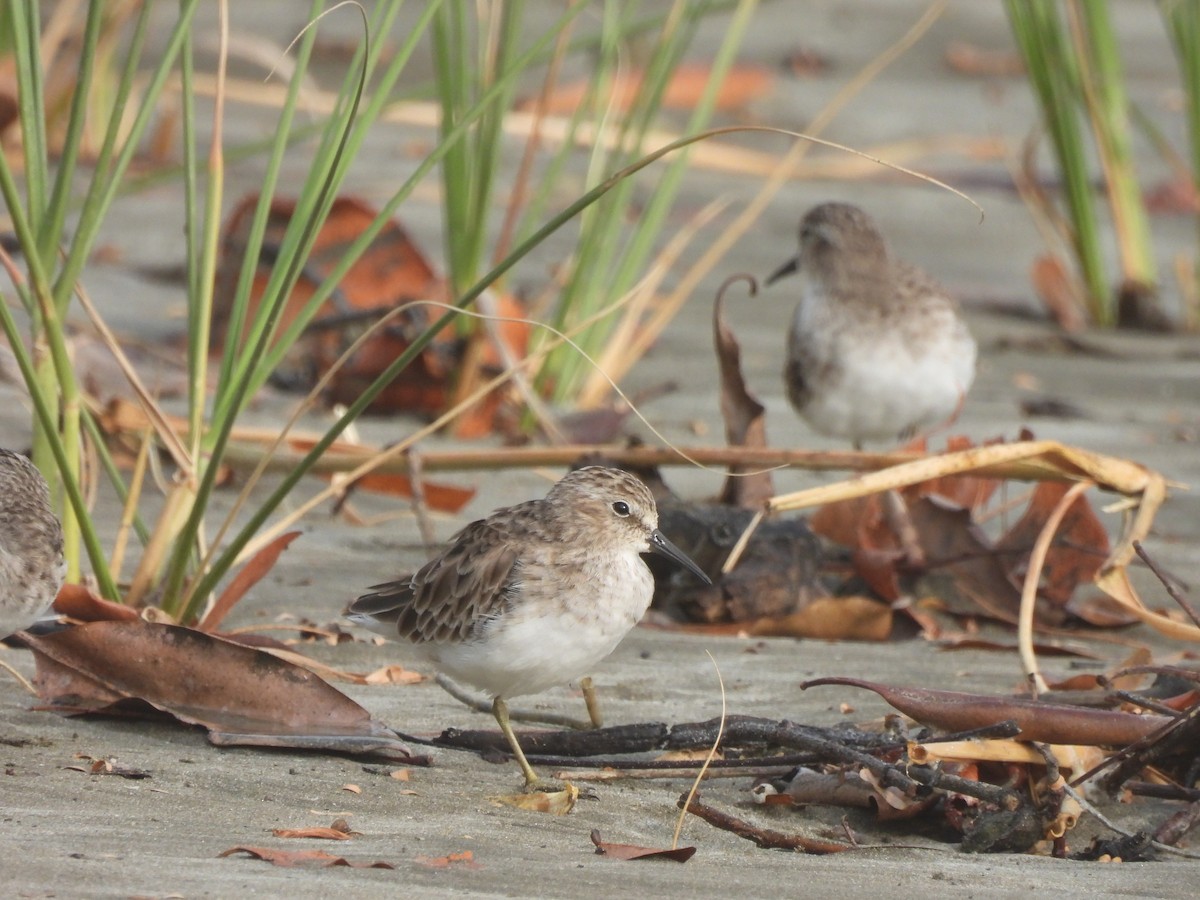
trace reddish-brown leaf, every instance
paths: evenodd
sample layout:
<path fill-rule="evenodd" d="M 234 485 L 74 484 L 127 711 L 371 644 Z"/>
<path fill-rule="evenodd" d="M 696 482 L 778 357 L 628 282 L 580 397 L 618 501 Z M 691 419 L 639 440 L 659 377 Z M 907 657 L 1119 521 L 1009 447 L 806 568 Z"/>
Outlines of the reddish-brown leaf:
<path fill-rule="evenodd" d="M 1079 583 L 1090 583 L 1109 554 L 1109 543 L 1107 531 L 1095 515 L 1087 496 L 1080 496 L 1073 503 L 1062 520 L 1048 551 L 1040 580 L 1039 594 L 1056 606 L 1065 606 Z M 1070 487 L 1066 482 L 1043 481 L 1037 485 L 1024 514 L 997 543 L 996 548 L 1010 562 L 1009 569 L 1012 578 L 1019 583 L 1024 577 L 1028 555 L 1050 515 Z"/>
<path fill-rule="evenodd" d="M 970 475 L 955 475 L 936 478 L 910 486 L 903 491 L 904 496 L 909 499 L 936 495 L 954 504 L 975 512 L 985 506 L 1002 482 L 998 479 L 981 477 Z M 963 436 L 951 436 L 947 438 L 944 452 L 950 453 L 972 449 L 975 445 L 970 439 Z M 982 446 L 1000 443 L 1000 440 L 983 442 Z M 923 453 L 925 449 L 923 442 L 919 448 Z"/>
<path fill-rule="evenodd" d="M 1167 179 L 1149 187 L 1145 193 L 1146 208 L 1153 214 L 1194 214 L 1200 210 L 1200 196 L 1189 173 L 1182 172 Z"/>
<path fill-rule="evenodd" d="M 1052 254 L 1044 254 L 1035 260 L 1031 273 L 1031 280 L 1034 289 L 1055 321 L 1064 331 L 1073 332 L 1081 330 L 1086 324 L 1082 310 L 1086 308 L 1083 298 L 1083 289 L 1079 278 L 1070 274 L 1060 258 Z"/>
<path fill-rule="evenodd" d="M 827 677 L 801 683 L 801 690 L 824 685 L 857 687 L 875 692 L 893 707 L 923 724 L 952 731 L 961 731 L 986 727 L 1011 719 L 1018 723 L 1021 740 L 1097 746 L 1125 746 L 1143 738 L 1173 721 L 1165 716 L 1132 714 L 1118 711 L 1071 706 L 1005 695 L 983 695 L 960 692 L 894 686 L 848 677 Z"/>
<path fill-rule="evenodd" d="M 753 636 L 774 636 L 803 637 L 827 640 L 849 640 L 880 641 L 887 640 L 891 636 L 893 614 L 889 605 L 867 597 L 844 596 L 817 598 L 797 612 L 778 617 L 765 617 L 755 621 L 741 623 L 740 629 Z"/>
<path fill-rule="evenodd" d="M 673 848 L 649 848 L 631 844 L 604 842 L 598 829 L 592 829 L 590 839 L 596 848 L 596 854 L 619 860 L 663 859 L 683 863 L 689 860 L 696 853 L 696 847 L 692 846 Z"/>
<path fill-rule="evenodd" d="M 816 510 L 809 520 L 810 528 L 816 533 L 839 545 L 852 549 L 860 546 L 860 529 L 865 523 L 879 518 L 878 503 L 877 497 L 873 495 L 865 497 L 829 503 Z"/>
<path fill-rule="evenodd" d="M 218 854 L 218 858 L 223 858 L 240 853 L 282 867 L 312 866 L 319 867 L 344 866 L 354 868 L 370 868 L 395 869 L 394 865 L 381 861 L 370 862 L 354 861 L 319 850 L 292 850 L 247 846 L 234 846 Z"/>
<path fill-rule="evenodd" d="M 365 330 L 365 325 L 392 310 L 418 300 L 450 301 L 449 288 L 398 222 L 388 221 L 367 249 L 341 279 L 334 295 L 325 301 L 275 374 L 284 381 L 304 390 L 314 385 Z M 444 327 L 422 353 L 375 398 L 370 410 L 434 416 L 445 410 L 450 402 L 456 373 L 467 351 L 456 326 Z M 441 318 L 442 310 L 416 304 L 395 315 L 389 326 L 376 330 L 333 375 L 324 393 L 331 402 L 350 403 L 424 331 Z M 378 214 L 367 204 L 351 197 L 338 197 L 319 231 L 302 276 L 289 295 L 279 323 L 282 331 L 300 315 L 321 282 L 343 258 L 349 246 L 364 234 Z M 245 197 L 224 224 L 211 349 L 222 350 L 231 322 L 232 303 L 258 196 Z M 280 245 L 295 208 L 294 201 L 278 197 L 271 204 L 261 261 L 252 283 L 249 322 L 271 276 L 272 252 Z M 520 321 L 497 324 L 499 336 L 517 358 L 524 355 L 530 327 Z M 500 402 L 500 394 L 493 392 L 475 415 L 489 431 Z M 483 366 L 498 366 L 502 354 L 486 338 L 479 346 L 479 360 Z M 498 294 L 496 304 L 501 315 L 521 317 L 524 311 L 515 298 Z"/>
<path fill-rule="evenodd" d="M 456 514 L 475 496 L 475 489 L 433 480 L 422 480 L 421 487 L 424 502 L 430 509 Z M 413 497 L 413 483 L 406 474 L 375 471 L 355 479 L 354 487 L 395 496 Z M 326 455 L 335 456 L 339 454 L 358 462 L 365 462 L 368 457 L 375 454 L 377 450 L 356 444 L 336 442 L 325 451 Z M 306 453 L 318 442 L 316 437 L 289 436 L 286 440 L 290 448 L 298 452 Z M 333 476 L 324 474 L 327 479 Z"/>
<path fill-rule="evenodd" d="M 339 828 L 335 826 L 323 827 L 314 827 L 290 829 L 273 829 L 272 833 L 275 837 L 291 839 L 347 840 L 355 836 L 361 836 L 361 833 L 353 831 L 348 828 Z"/>
<path fill-rule="evenodd" d="M 722 287 L 714 303 L 713 318 L 714 341 L 720 374 L 720 407 L 725 426 L 727 444 L 731 446 L 767 447 L 765 408 L 747 388 L 740 367 L 740 345 L 722 315 L 725 292 L 734 282 L 731 278 Z M 747 474 L 739 467 L 732 467 L 722 490 L 721 503 L 758 510 L 775 493 L 770 471 Z M 750 290 L 752 296 L 757 292 L 752 280 Z"/>
<path fill-rule="evenodd" d="M 743 112 L 747 105 L 765 94 L 773 87 L 774 75 L 767 67 L 748 64 L 731 67 L 717 92 L 716 108 L 723 111 Z M 692 110 L 703 95 L 711 74 L 709 66 L 697 63 L 682 63 L 676 69 L 663 94 L 662 104 L 666 109 Z M 541 108 L 546 114 L 567 115 L 574 113 L 594 89 L 593 82 L 584 80 L 560 86 L 551 93 Z M 644 72 L 640 69 L 633 69 L 612 80 L 607 97 L 599 98 L 598 102 L 622 112 L 629 110 L 642 90 Z M 522 109 L 532 109 L 538 101 L 528 100 L 519 104 Z"/>
<path fill-rule="evenodd" d="M 1108 628 L 1121 627 L 1136 624 L 1140 619 L 1129 612 L 1128 607 L 1105 594 L 1093 593 L 1083 596 L 1072 596 L 1065 608 L 1073 615 L 1090 625 Z"/>
<path fill-rule="evenodd" d="M 970 76 L 1005 77 L 1016 77 L 1024 74 L 1025 66 L 1020 54 L 1008 49 L 999 50 L 987 48 L 961 40 L 955 40 L 948 44 L 944 53 L 945 62 L 951 70 L 959 74 Z"/>
<path fill-rule="evenodd" d="M 257 552 L 237 573 L 199 624 L 199 631 L 213 632 L 241 598 L 273 568 L 282 552 L 303 532 L 291 531 L 280 535 Z"/>
<path fill-rule="evenodd" d="M 338 752 L 379 752 L 408 757 L 410 753 L 392 731 L 374 720 L 366 710 L 309 671 L 264 652 L 183 627 L 138 621 L 91 623 L 27 639 L 38 667 L 35 682 L 42 699 L 52 708 L 68 714 L 130 710 L 121 701 L 140 700 L 187 723 L 206 727 L 212 743 L 323 749 Z"/>
<path fill-rule="evenodd" d="M 435 857 L 420 855 L 413 859 L 417 864 L 436 869 L 456 868 L 481 869 L 480 864 L 474 861 L 473 852 L 468 850 L 451 853 L 445 856 Z"/>
<path fill-rule="evenodd" d="M 64 584 L 60 589 L 54 602 L 53 608 L 55 612 L 79 621 L 134 621 L 140 618 L 137 611 L 131 607 L 99 597 L 83 584 Z"/>
<path fill-rule="evenodd" d="M 909 504 L 909 516 L 919 535 L 929 569 L 949 578 L 949 590 L 942 591 L 941 599 L 957 614 L 983 614 L 1001 621 L 1016 624 L 1020 605 L 1020 592 L 1010 578 L 1007 569 L 994 552 L 985 535 L 972 521 L 970 511 L 928 497 Z M 1038 606 L 1036 613 L 1040 622 L 1056 623 L 1062 619 L 1061 611 L 1051 607 Z"/>

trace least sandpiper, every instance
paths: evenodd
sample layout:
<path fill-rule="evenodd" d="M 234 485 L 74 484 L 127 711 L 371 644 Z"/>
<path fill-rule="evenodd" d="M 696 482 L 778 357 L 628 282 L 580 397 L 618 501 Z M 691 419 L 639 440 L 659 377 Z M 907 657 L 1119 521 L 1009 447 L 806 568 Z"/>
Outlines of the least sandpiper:
<path fill-rule="evenodd" d="M 61 525 L 51 507 L 47 483 L 41 473 L 28 458 L 5 449 L 0 449 L 0 639 L 27 627 L 47 611 L 55 598 L 65 575 Z"/>
<path fill-rule="evenodd" d="M 412 576 L 377 586 L 351 604 L 346 614 L 353 621 L 394 638 L 404 638 L 418 645 L 443 673 L 489 693 L 493 713 L 531 789 L 540 785 L 512 730 L 506 703 L 511 697 L 535 693 L 578 678 L 611 653 L 644 614 L 654 593 L 652 576 L 640 554 L 653 551 L 677 562 L 708 583 L 706 574 L 659 531 L 656 504 L 648 488 L 634 476 L 617 469 L 594 466 L 572 471 L 555 484 L 545 498 L 501 509 L 459 531 L 448 548 Z"/>
<path fill-rule="evenodd" d="M 857 448 L 867 440 L 907 439 L 949 419 L 958 411 L 974 378 L 976 347 L 953 298 L 924 271 L 894 256 L 871 217 L 854 205 L 827 202 L 811 209 L 800 223 L 798 253 L 768 278 L 767 284 L 798 271 L 801 277 L 798 303 L 789 332 L 784 380 L 790 401 L 803 418 L 818 432 L 851 440 Z"/>

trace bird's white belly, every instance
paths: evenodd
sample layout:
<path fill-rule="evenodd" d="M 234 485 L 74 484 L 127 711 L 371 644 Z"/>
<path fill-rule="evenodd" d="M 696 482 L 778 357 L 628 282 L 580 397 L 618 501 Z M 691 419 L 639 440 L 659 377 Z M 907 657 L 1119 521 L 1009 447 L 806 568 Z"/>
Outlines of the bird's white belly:
<path fill-rule="evenodd" d="M 919 431 L 941 423 L 954 413 L 971 385 L 972 371 L 960 363 L 963 353 L 941 352 L 914 357 L 901 346 L 884 342 L 871 354 L 862 354 L 844 358 L 839 380 L 826 390 L 815 392 L 802 413 L 816 429 L 824 433 L 848 437 L 854 440 L 890 440 L 908 432 Z"/>
<path fill-rule="evenodd" d="M 56 568 L 50 571 L 40 571 L 26 560 L 12 554 L 4 547 L 0 545 L 0 639 L 26 628 L 48 611 L 65 576 L 65 564 L 59 562 Z"/>
<path fill-rule="evenodd" d="M 577 584 L 564 586 L 556 598 L 568 602 L 551 604 L 531 603 L 528 597 L 485 628 L 485 639 L 452 644 L 438 644 L 427 647 L 434 663 L 451 678 L 480 688 L 492 696 L 506 698 L 534 693 L 580 678 L 611 653 L 644 614 L 653 593 L 653 581 L 642 559 L 633 555 L 632 560 L 596 560 L 589 577 Z"/>
<path fill-rule="evenodd" d="M 817 431 L 857 441 L 888 440 L 937 425 L 953 415 L 973 382 L 976 352 L 974 341 L 961 323 L 942 320 L 943 335 L 923 341 L 918 349 L 896 332 L 869 334 L 852 322 L 842 320 L 825 302 L 815 301 L 810 292 L 799 305 L 789 338 L 790 353 L 799 355 L 809 391 L 800 413 Z"/>

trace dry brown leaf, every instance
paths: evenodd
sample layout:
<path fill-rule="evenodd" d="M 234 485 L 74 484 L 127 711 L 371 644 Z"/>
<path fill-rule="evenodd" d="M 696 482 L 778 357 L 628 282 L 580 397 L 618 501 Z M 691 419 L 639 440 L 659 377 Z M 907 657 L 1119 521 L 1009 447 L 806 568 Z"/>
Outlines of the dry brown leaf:
<path fill-rule="evenodd" d="M 341 280 L 335 293 L 326 300 L 274 375 L 284 385 L 309 390 L 371 323 L 387 312 L 415 300 L 450 301 L 449 288 L 399 223 L 390 219 Z M 453 323 L 442 331 L 372 402 L 370 410 L 436 416 L 450 405 L 455 375 L 468 350 Z M 388 326 L 374 332 L 333 375 L 326 388 L 326 397 L 331 403 L 351 403 L 425 330 L 441 317 L 442 311 L 421 304 L 404 310 Z M 377 214 L 368 204 L 353 197 L 338 197 L 318 233 L 301 279 L 294 285 L 280 320 L 281 331 L 298 318 L 321 282 L 343 258 L 348 248 L 370 227 Z M 223 230 L 211 345 L 216 353 L 224 347 L 232 309 L 230 304 L 241 269 L 258 195 L 244 197 L 228 219 Z M 271 276 L 271 262 L 295 210 L 295 201 L 279 197 L 272 201 L 260 265 L 253 282 L 248 324 Z M 496 324 L 496 332 L 516 358 L 524 355 L 529 333 L 528 324 L 510 320 Z M 465 417 L 472 427 L 489 433 L 503 394 L 495 392 Z M 501 353 L 481 334 L 478 363 L 493 368 L 502 365 Z M 513 296 L 496 295 L 498 314 L 515 319 L 524 317 L 524 309 Z"/>
<path fill-rule="evenodd" d="M 888 685 L 855 678 L 831 677 L 810 680 L 801 684 L 801 690 L 824 685 L 857 687 L 873 691 L 896 709 L 923 724 L 952 731 L 961 731 L 991 726 L 1009 719 L 1016 721 L 1021 730 L 1019 737 L 1026 741 L 1103 746 L 1124 746 L 1138 741 L 1174 720 L 1158 715 L 1139 715 L 1111 710 L 1086 708 L 1002 695 L 985 695 Z"/>
<path fill-rule="evenodd" d="M 801 637 L 826 640 L 851 640 L 880 641 L 887 640 L 891 636 L 893 613 L 888 605 L 867 597 L 845 596 L 820 598 L 814 600 L 801 610 L 783 617 L 761 619 L 754 622 L 742 623 L 742 628 L 753 636 L 778 636 Z"/>
<path fill-rule="evenodd" d="M 573 784 L 566 784 L 561 791 L 540 791 L 498 796 L 491 799 L 498 804 L 509 806 L 524 810 L 557 815 L 566 815 L 570 813 L 578 800 L 579 791 Z"/>
<path fill-rule="evenodd" d="M 280 535 L 259 550 L 237 573 L 211 607 L 197 627 L 200 631 L 211 632 L 216 629 L 241 598 L 273 568 L 282 553 L 296 539 L 301 536 L 301 531 L 290 531 Z"/>
<path fill-rule="evenodd" d="M 459 868 L 477 869 L 481 868 L 480 864 L 474 861 L 473 852 L 468 850 L 453 853 L 440 857 L 433 857 L 422 855 L 415 857 L 413 861 L 417 864 L 436 869 Z"/>
<path fill-rule="evenodd" d="M 1068 510 L 1055 534 L 1044 564 L 1038 594 L 1057 606 L 1065 606 L 1080 583 L 1091 583 L 1111 551 L 1107 532 L 1095 515 L 1087 497 L 1079 496 Z M 1030 549 L 1043 529 L 1047 519 L 1070 486 L 1060 482 L 1042 482 L 1036 487 L 1024 514 L 997 543 L 996 549 L 1014 563 L 1008 568 L 1014 581 L 1022 580 L 1025 574 L 1024 565 Z"/>
<path fill-rule="evenodd" d="M 944 53 L 945 62 L 950 69 L 959 74 L 971 76 L 1006 77 L 1017 77 L 1024 74 L 1025 66 L 1020 54 L 1008 49 L 1001 50 L 986 48 L 961 40 L 955 40 L 948 44 Z"/>
<path fill-rule="evenodd" d="M 36 685 L 42 700 L 55 710 L 69 714 L 107 711 L 133 698 L 186 722 L 206 727 L 214 744 L 240 744 L 412 755 L 392 731 L 374 720 L 362 707 L 307 670 L 263 652 L 185 627 L 136 621 L 88 623 L 46 635 L 27 637 L 37 665 Z"/>
<path fill-rule="evenodd" d="M 1140 620 L 1126 607 L 1113 598 L 1103 594 L 1093 592 L 1085 596 L 1072 596 L 1065 608 L 1073 615 L 1090 625 L 1107 628 L 1122 627 L 1134 624 Z"/>
<path fill-rule="evenodd" d="M 602 840 L 598 829 L 593 829 L 590 834 L 590 838 L 596 849 L 595 854 L 618 860 L 632 860 L 661 859 L 683 863 L 689 860 L 696 852 L 696 847 L 692 846 L 672 848 L 649 848 L 630 844 L 606 842 Z"/>
<path fill-rule="evenodd" d="M 354 868 L 371 868 L 394 869 L 394 865 L 382 861 L 370 862 L 357 862 L 319 850 L 290 850 L 248 846 L 234 846 L 218 854 L 218 858 L 223 858 L 240 853 L 282 867 L 314 866 L 319 867 L 344 866 Z"/>
<path fill-rule="evenodd" d="M 957 614 L 982 614 L 1012 624 L 1017 623 L 1020 605 L 1020 592 L 1013 583 L 1003 562 L 994 552 L 985 535 L 972 521 L 968 510 L 948 505 L 931 498 L 923 498 L 909 507 L 909 513 L 919 535 L 927 563 L 931 570 L 950 580 L 953 589 L 938 595 Z M 1061 611 L 1051 607 L 1038 606 L 1036 612 L 1039 623 L 1056 624 L 1062 620 Z"/>
<path fill-rule="evenodd" d="M 726 441 L 731 446 L 762 448 L 767 446 L 765 408 L 747 388 L 740 368 L 740 347 L 723 314 L 725 292 L 742 276 L 734 276 L 722 286 L 714 303 L 713 318 L 714 342 L 720 376 L 720 408 L 725 425 Z M 772 476 L 768 470 L 746 475 L 747 467 L 732 467 L 722 489 L 721 503 L 757 510 L 774 494 Z M 750 280 L 750 293 L 752 297 L 757 293 L 756 283 Z"/>
<path fill-rule="evenodd" d="M 273 829 L 272 834 L 276 837 L 290 839 L 307 839 L 334 840 L 338 841 L 347 840 L 355 836 L 361 836 L 361 833 L 344 828 L 339 828 L 335 826 L 321 827 L 313 827 L 290 829 Z"/>
<path fill-rule="evenodd" d="M 743 112 L 746 105 L 766 94 L 773 87 L 774 75 L 768 68 L 751 64 L 743 64 L 731 67 L 717 92 L 716 108 L 722 111 Z M 681 63 L 675 70 L 663 94 L 661 105 L 669 109 L 689 110 L 694 108 L 704 93 L 711 74 L 709 66 L 697 63 Z M 582 80 L 557 87 L 548 97 L 526 100 L 517 105 L 519 110 L 531 110 L 537 106 L 547 115 L 569 115 L 574 113 L 594 89 L 593 81 Z M 612 80 L 606 96 L 598 98 L 598 103 L 619 112 L 628 112 L 641 93 L 644 73 L 641 69 L 633 69 Z"/>
<path fill-rule="evenodd" d="M 60 589 L 53 605 L 53 611 L 79 621 L 134 621 L 139 619 L 138 612 L 131 607 L 99 597 L 83 584 L 64 584 Z"/>
<path fill-rule="evenodd" d="M 1058 256 L 1044 253 L 1035 260 L 1030 277 L 1034 289 L 1055 321 L 1066 332 L 1078 332 L 1087 325 L 1082 310 L 1086 308 L 1083 298 L 1082 286 L 1078 278 L 1068 273 L 1066 266 Z"/>
<path fill-rule="evenodd" d="M 394 684 L 405 685 L 415 684 L 427 680 L 427 676 L 405 668 L 400 665 L 392 664 L 383 666 L 365 675 L 362 683 L 373 685 Z"/>

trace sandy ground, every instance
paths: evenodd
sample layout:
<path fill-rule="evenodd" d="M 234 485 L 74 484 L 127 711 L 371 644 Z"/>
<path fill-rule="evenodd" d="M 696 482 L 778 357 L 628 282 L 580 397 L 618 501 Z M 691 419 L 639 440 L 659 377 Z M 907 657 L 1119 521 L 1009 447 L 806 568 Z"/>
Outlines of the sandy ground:
<path fill-rule="evenodd" d="M 6 896 L 376 896 L 448 894 L 572 896 L 583 894 L 692 895 L 918 896 L 943 891 L 978 897 L 1039 894 L 1194 897 L 1200 869 L 1194 861 L 1099 866 L 1023 856 L 966 856 L 934 835 L 911 836 L 906 826 L 885 833 L 889 846 L 821 858 L 762 850 L 698 821 L 688 821 L 683 838 L 700 849 L 687 865 L 661 862 L 619 863 L 595 856 L 587 835 L 597 828 L 607 840 L 656 845 L 670 843 L 681 780 L 604 784 L 569 817 L 557 818 L 498 807 L 489 799 L 517 787 L 515 766 L 489 764 L 466 752 L 436 751 L 434 768 L 412 769 L 407 783 L 368 772 L 361 761 L 307 754 L 212 748 L 197 730 L 142 722 L 66 719 L 30 709 L 30 699 L 7 685 L 0 690 L 0 883 Z M 970 190 L 987 211 L 985 221 L 951 195 L 898 180 L 800 183 L 787 187 L 626 383 L 635 390 L 689 372 L 678 392 L 647 407 L 651 421 L 673 440 L 715 442 L 720 434 L 708 322 L 712 291 L 730 271 L 765 274 L 792 252 L 795 221 L 807 205 L 834 197 L 860 203 L 878 218 L 902 254 L 934 271 L 964 298 L 981 350 L 979 378 L 960 423 L 977 440 L 1031 426 L 1037 435 L 1144 462 L 1182 483 L 1200 482 L 1199 346 L 1194 338 L 1088 334 L 1097 355 L 1057 351 L 1046 324 L 995 313 L 990 300 L 1032 309 L 1027 271 L 1042 244 L 1013 191 L 1000 187 L 1006 163 L 946 153 L 920 163 Z M 827 689 L 801 693 L 796 686 L 810 676 L 840 674 L 900 683 L 1002 692 L 1017 685 L 1020 667 L 1010 653 L 941 652 L 922 642 L 871 645 L 785 640 L 700 639 L 638 629 L 596 674 L 609 722 L 702 721 L 721 710 L 709 650 L 726 680 L 729 711 L 830 725 L 846 718 L 838 703 L 852 701 L 854 720 L 868 720 L 885 709 L 874 697 Z M 1034 121 L 1022 82 L 951 75 L 942 54 L 955 39 L 1003 50 L 1008 44 L 1000 12 L 993 4 L 957 4 L 921 43 L 851 105 L 828 136 L 867 147 L 938 133 L 1004 138 L 1014 147 Z M 423 558 L 411 518 L 362 529 L 317 516 L 268 579 L 242 603 L 230 625 L 246 625 L 295 614 L 329 622 L 357 589 L 413 567 Z M 830 68 L 813 80 L 784 80 L 753 112 L 761 120 L 794 127 L 805 121 L 854 73 L 915 20 L 919 3 L 806 4 L 801 28 L 782 4 L 761 11 L 743 56 L 772 66 L 799 44 L 827 56 Z M 159 188 L 119 203 L 107 240 L 123 252 L 125 266 L 94 266 L 86 282 L 116 326 L 150 339 L 178 327 L 176 289 L 138 278 L 132 266 L 180 261 L 178 226 L 146 229 L 146 221 L 179 221 L 175 189 Z M 835 446 L 811 435 L 787 408 L 777 376 L 790 301 L 770 292 L 736 322 L 749 380 L 767 404 L 772 442 L 782 446 Z M 271 836 L 273 828 L 325 825 L 340 814 L 363 836 L 328 849 L 356 861 L 387 860 L 396 869 L 286 869 L 217 855 L 233 845 L 296 846 Z M 1176 75 L 1155 15 L 1120 8 L 1134 95 L 1173 139 L 1182 128 L 1170 105 Z M 350 688 L 347 692 L 385 721 L 410 734 L 491 724 L 429 684 L 400 688 Z M 1159 517 L 1149 550 L 1185 582 L 1200 578 L 1200 500 L 1179 489 Z M 768 827 L 818 836 L 836 835 L 839 812 L 763 811 L 750 806 L 744 778 L 706 785 L 705 798 Z M 384 198 L 411 166 L 393 132 L 371 145 L 351 181 L 367 197 Z M 535 472 L 459 475 L 480 490 L 467 515 L 544 493 L 546 480 Z M 690 178 L 680 216 L 719 194 L 745 203 L 757 186 L 745 178 L 705 173 Z M 312 650 L 323 661 L 360 671 L 411 658 L 403 648 L 363 644 Z M 1026 420 L 1017 404 L 1034 395 L 1068 400 L 1087 414 L 1078 420 Z M 22 445 L 28 425 L 13 390 L 2 387 L 0 444 Z M 71 769 L 81 753 L 149 771 L 144 781 L 92 776 Z M 436 210 L 425 192 L 404 216 L 426 247 L 438 247 Z M 1161 217 L 1154 222 L 1164 263 L 1188 248 L 1189 223 Z M 667 477 L 686 496 L 711 494 L 720 482 L 712 473 L 674 470 Z M 525 701 L 540 708 L 577 712 L 577 693 L 565 687 Z M 231 129 L 245 135 L 264 129 L 261 113 L 234 107 Z M 406 432 L 411 422 L 365 422 L 364 436 L 381 441 Z M 253 186 L 257 171 L 253 162 L 232 167 L 230 197 Z M 289 6 L 262 12 L 276 37 L 291 33 Z M 419 861 L 470 850 L 474 862 L 437 870 Z M 1162 810 L 1110 806 L 1109 813 L 1130 824 Z M 1123 636 L 1165 654 L 1175 648 L 1137 629 Z M 795 489 L 825 478 L 785 472 L 777 486 Z M 30 654 L 0 650 L 4 659 L 30 675 Z M 269 400 L 251 415 L 272 422 L 283 404 Z M 1127 645 L 1096 644 L 1109 662 L 1124 657 Z M 465 520 L 438 519 L 438 535 L 445 538 Z M 387 502 L 363 499 L 365 513 L 390 511 Z M 1051 675 L 1070 670 L 1070 661 L 1047 660 Z M 1161 597 L 1151 580 L 1138 576 L 1148 598 Z M 721 29 L 714 23 L 702 43 L 711 47 Z M 876 836 L 880 830 L 851 816 L 851 823 Z M 117 511 L 107 502 L 99 513 L 110 524 Z M 1151 174 L 1162 165 L 1141 148 Z M 694 422 L 707 424 L 708 437 L 695 438 Z"/>

